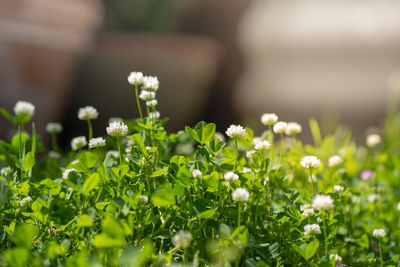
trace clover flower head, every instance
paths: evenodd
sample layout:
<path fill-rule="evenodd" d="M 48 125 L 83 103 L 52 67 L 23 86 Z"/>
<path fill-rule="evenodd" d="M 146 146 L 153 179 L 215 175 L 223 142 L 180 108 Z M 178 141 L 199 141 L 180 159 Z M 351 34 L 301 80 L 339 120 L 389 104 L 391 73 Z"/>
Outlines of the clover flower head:
<path fill-rule="evenodd" d="M 139 95 L 139 98 L 145 101 L 149 101 L 155 99 L 156 97 L 156 93 L 152 91 L 142 90 L 141 91 Z"/>
<path fill-rule="evenodd" d="M 397 210 L 399 210 L 400 212 L 400 201 L 397 205 Z"/>
<path fill-rule="evenodd" d="M 87 140 L 85 136 L 81 136 L 73 138 L 71 142 L 71 146 L 73 150 L 78 150 L 86 146 L 87 144 Z"/>
<path fill-rule="evenodd" d="M 71 172 L 75 172 L 78 173 L 78 171 L 74 168 L 68 168 L 70 169 L 65 169 L 62 175 L 63 180 L 64 179 L 68 179 L 68 177 Z"/>
<path fill-rule="evenodd" d="M 222 133 L 218 132 L 215 132 L 215 138 L 220 141 L 223 142 L 227 141 L 226 140 L 225 137 Z"/>
<path fill-rule="evenodd" d="M 139 202 L 143 203 L 147 203 L 149 199 L 146 195 L 140 195 L 139 198 Z"/>
<path fill-rule="evenodd" d="M 372 147 L 374 147 L 378 145 L 382 142 L 382 138 L 377 134 L 372 134 L 367 136 L 367 141 L 366 139 L 367 146 Z"/>
<path fill-rule="evenodd" d="M 49 134 L 50 133 L 54 134 L 62 132 L 63 128 L 61 124 L 56 122 L 50 122 L 49 123 L 48 122 L 46 126 L 46 130 Z"/>
<path fill-rule="evenodd" d="M 255 150 L 262 151 L 264 151 L 270 149 L 271 145 L 267 140 L 263 140 L 255 144 Z"/>
<path fill-rule="evenodd" d="M 332 193 L 333 191 L 335 194 L 335 192 L 339 193 L 343 192 L 344 188 L 343 186 L 339 185 L 334 185 Z"/>
<path fill-rule="evenodd" d="M 231 125 L 226 131 L 225 133 L 231 138 L 242 138 L 247 136 L 247 134 L 245 130 L 242 126 L 238 125 Z"/>
<path fill-rule="evenodd" d="M 262 124 L 267 125 L 271 125 L 275 124 L 278 120 L 278 116 L 274 113 L 265 113 L 261 116 L 261 120 Z"/>
<path fill-rule="evenodd" d="M 35 111 L 35 107 L 32 103 L 25 101 L 18 101 L 15 105 L 13 109 L 15 114 L 18 116 L 19 115 L 26 115 L 31 117 L 33 116 Z"/>
<path fill-rule="evenodd" d="M 338 155 L 335 155 L 331 156 L 328 160 L 328 164 L 330 167 L 334 167 L 340 165 L 343 161 L 343 159 Z"/>
<path fill-rule="evenodd" d="M 251 150 L 246 152 L 246 156 L 248 159 L 252 159 L 252 158 L 255 152 L 256 154 L 256 151 L 255 150 Z"/>
<path fill-rule="evenodd" d="M 236 188 L 232 193 L 232 199 L 235 201 L 244 202 L 248 202 L 250 197 L 250 195 L 248 191 L 244 188 Z"/>
<path fill-rule="evenodd" d="M 196 169 L 195 168 L 192 172 L 192 176 L 195 178 L 201 178 L 202 176 L 202 172 L 200 170 Z"/>
<path fill-rule="evenodd" d="M 157 77 L 153 76 L 145 76 L 143 80 L 143 86 L 144 90 L 151 91 L 155 92 L 158 91 L 159 87 L 159 82 Z"/>
<path fill-rule="evenodd" d="M 374 229 L 373 232 L 373 236 L 376 238 L 382 238 L 386 236 L 386 233 L 384 229 L 382 228 L 377 228 L 379 229 Z"/>
<path fill-rule="evenodd" d="M 127 78 L 128 82 L 133 85 L 137 86 L 143 83 L 143 81 L 144 77 L 142 72 L 131 72 Z"/>
<path fill-rule="evenodd" d="M 251 173 L 251 169 L 247 167 L 243 167 L 242 169 L 242 173 Z"/>
<path fill-rule="evenodd" d="M 119 152 L 116 150 L 111 150 L 107 152 L 106 156 L 109 155 L 110 155 L 115 158 L 118 159 L 119 157 Z"/>
<path fill-rule="evenodd" d="M 106 129 L 108 135 L 113 136 L 126 136 L 128 132 L 128 127 L 124 123 L 119 121 L 114 121 L 116 122 L 111 122 L 107 128 Z"/>
<path fill-rule="evenodd" d="M 314 199 L 312 205 L 312 207 L 316 210 L 332 210 L 334 207 L 334 202 L 332 198 L 328 195 L 317 195 Z"/>
<path fill-rule="evenodd" d="M 286 135 L 291 136 L 301 133 L 302 129 L 301 125 L 296 122 L 291 122 L 287 123 L 287 126 L 285 131 Z"/>
<path fill-rule="evenodd" d="M 192 236 L 190 232 L 183 230 L 181 230 L 173 237 L 172 242 L 176 248 L 178 248 L 187 249 L 190 245 L 192 240 Z"/>
<path fill-rule="evenodd" d="M 146 106 L 151 107 L 155 107 L 158 103 L 159 102 L 155 99 L 151 99 L 153 100 L 146 101 Z"/>
<path fill-rule="evenodd" d="M 224 179 L 228 182 L 236 182 L 239 178 L 240 177 L 236 174 L 232 172 L 227 172 L 226 174 L 225 172 Z"/>
<path fill-rule="evenodd" d="M 303 167 L 308 169 L 309 168 L 316 168 L 320 166 L 321 164 L 320 160 L 317 157 L 313 156 L 307 156 L 303 157 L 300 163 Z"/>
<path fill-rule="evenodd" d="M 342 257 L 337 254 L 333 253 L 329 255 L 329 259 L 332 260 L 333 260 L 338 263 L 342 262 Z"/>
<path fill-rule="evenodd" d="M 260 137 L 253 137 L 253 140 L 252 141 L 254 145 L 262 141 L 263 139 Z"/>
<path fill-rule="evenodd" d="M 304 226 L 304 235 L 314 236 L 321 233 L 321 230 L 319 225 L 317 224 L 309 224 Z"/>
<path fill-rule="evenodd" d="M 278 134 L 283 133 L 286 131 L 287 127 L 287 123 L 285 122 L 280 121 L 275 124 L 274 123 L 273 129 L 274 133 Z"/>
<path fill-rule="evenodd" d="M 10 174 L 11 174 L 12 170 L 11 167 L 7 166 L 8 167 L 3 167 L 0 172 L 0 175 L 4 177 Z"/>
<path fill-rule="evenodd" d="M 366 170 L 362 172 L 361 173 L 360 175 L 361 179 L 366 180 L 370 179 L 374 173 L 370 170 Z"/>
<path fill-rule="evenodd" d="M 153 112 L 149 112 L 148 117 L 151 119 L 156 119 L 160 118 L 160 114 L 161 115 L 159 111 L 155 111 Z"/>
<path fill-rule="evenodd" d="M 29 196 L 28 196 L 24 198 L 20 201 L 20 206 L 23 206 L 27 203 L 32 201 L 32 198 Z"/>
<path fill-rule="evenodd" d="M 374 203 L 378 201 L 380 197 L 378 194 L 373 193 L 368 195 L 368 200 L 370 203 Z"/>
<path fill-rule="evenodd" d="M 93 107 L 91 106 L 87 106 L 79 109 L 78 114 L 78 118 L 81 120 L 88 120 L 97 119 L 97 118 L 99 114 L 97 110 Z"/>
<path fill-rule="evenodd" d="M 306 217 L 312 216 L 314 214 L 314 210 L 311 206 L 311 205 L 307 203 L 307 204 L 302 205 L 300 208 L 301 212 L 302 210 L 302 215 Z"/>
<path fill-rule="evenodd" d="M 100 137 L 98 138 L 93 138 L 89 140 L 89 147 L 91 148 L 95 148 L 104 147 L 106 144 L 106 142 L 104 138 Z"/>

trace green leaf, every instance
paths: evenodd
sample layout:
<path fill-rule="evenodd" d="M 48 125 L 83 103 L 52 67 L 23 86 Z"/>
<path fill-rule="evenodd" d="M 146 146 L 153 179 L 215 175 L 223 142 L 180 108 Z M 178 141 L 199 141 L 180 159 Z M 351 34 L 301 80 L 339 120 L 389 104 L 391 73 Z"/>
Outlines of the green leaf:
<path fill-rule="evenodd" d="M 124 239 L 124 231 L 122 226 L 120 222 L 111 217 L 107 217 L 103 220 L 102 225 L 102 229 L 104 233 L 108 236 L 112 238 L 119 239 Z"/>
<path fill-rule="evenodd" d="M 312 135 L 315 145 L 317 146 L 321 145 L 322 141 L 321 133 L 320 130 L 319 126 L 317 122 L 314 118 L 311 118 L 309 121 L 309 125 Z"/>
<path fill-rule="evenodd" d="M 188 126 L 185 126 L 185 130 L 193 139 L 199 143 L 201 143 L 201 139 L 198 133 L 194 130 Z"/>
<path fill-rule="evenodd" d="M 32 169 L 36 162 L 35 158 L 32 152 L 28 152 L 25 157 L 24 159 L 23 166 L 25 172 L 27 172 Z"/>
<path fill-rule="evenodd" d="M 85 195 L 89 195 L 90 191 L 96 188 L 98 185 L 100 181 L 100 177 L 99 177 L 98 173 L 92 173 L 85 181 L 83 184 L 82 189 L 82 193 Z"/>
<path fill-rule="evenodd" d="M 25 247 L 29 249 L 32 246 L 34 239 L 38 232 L 38 228 L 35 226 L 31 224 L 20 224 L 16 226 L 16 229 L 12 239 L 17 246 Z"/>
<path fill-rule="evenodd" d="M 167 167 L 165 167 L 165 168 L 154 171 L 150 176 L 151 177 L 156 177 L 161 176 L 167 173 L 169 168 Z"/>
<path fill-rule="evenodd" d="M 104 235 L 96 235 L 94 238 L 93 243 L 95 247 L 100 248 L 109 248 L 122 247 L 126 245 L 126 243 L 125 239 L 122 239 L 112 238 L 108 236 Z"/>
<path fill-rule="evenodd" d="M 292 244 L 293 249 L 304 258 L 306 258 L 305 253 L 305 252 L 302 247 L 298 246 L 294 244 Z"/>
<path fill-rule="evenodd" d="M 93 225 L 92 220 L 89 215 L 85 214 L 82 214 L 77 220 L 77 227 L 92 227 Z"/>
<path fill-rule="evenodd" d="M 162 207 L 167 207 L 171 206 L 175 204 L 175 196 L 173 192 L 173 191 L 169 185 L 165 185 L 167 186 L 162 187 L 155 192 L 154 193 L 151 197 L 153 204 Z"/>
<path fill-rule="evenodd" d="M 9 249 L 5 252 L 5 257 L 9 265 L 7 266 L 18 267 L 22 267 L 27 266 L 29 258 L 30 253 L 28 249 L 21 247 L 18 247 Z"/>
<path fill-rule="evenodd" d="M 210 142 L 214 139 L 214 137 L 216 129 L 216 125 L 213 123 L 209 123 L 202 129 L 201 138 L 201 142 L 202 144 Z"/>
<path fill-rule="evenodd" d="M 3 108 L 0 108 L 0 114 L 6 119 L 12 123 L 14 122 L 13 117 L 8 111 Z"/>
<path fill-rule="evenodd" d="M 319 246 L 319 241 L 316 239 L 312 241 L 306 246 L 304 256 L 306 260 L 308 260 L 312 258 L 317 251 Z"/>
<path fill-rule="evenodd" d="M 85 167 L 90 169 L 90 168 L 94 167 L 97 161 L 98 157 L 94 152 L 87 151 L 87 152 L 80 153 L 78 156 L 79 162 L 80 163 L 82 163 Z"/>
<path fill-rule="evenodd" d="M 9 188 L 8 184 L 6 180 L 2 178 L 1 180 L 0 178 L 0 208 L 8 199 L 8 192 Z"/>
<path fill-rule="evenodd" d="M 213 217 L 215 213 L 215 210 L 214 209 L 211 209 L 204 211 L 199 214 L 198 217 L 200 219 L 208 219 Z"/>

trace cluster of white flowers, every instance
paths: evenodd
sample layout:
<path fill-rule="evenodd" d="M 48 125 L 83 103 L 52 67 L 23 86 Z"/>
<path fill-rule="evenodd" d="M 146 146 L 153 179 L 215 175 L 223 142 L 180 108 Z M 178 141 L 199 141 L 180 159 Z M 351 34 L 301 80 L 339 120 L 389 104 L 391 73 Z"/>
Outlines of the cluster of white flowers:
<path fill-rule="evenodd" d="M 248 159 L 252 159 L 253 156 L 256 151 L 255 150 L 251 150 L 246 152 L 246 156 Z"/>
<path fill-rule="evenodd" d="M 300 163 L 304 168 L 316 168 L 320 166 L 321 164 L 320 160 L 317 157 L 313 156 L 304 156 Z"/>
<path fill-rule="evenodd" d="M 373 193 L 368 195 L 368 200 L 370 203 L 374 203 L 377 202 L 380 198 L 381 197 L 377 194 Z"/>
<path fill-rule="evenodd" d="M 111 122 L 107 128 L 106 129 L 108 135 L 113 136 L 126 136 L 128 132 L 128 127 L 124 123 L 119 121 L 114 121 L 116 122 Z"/>
<path fill-rule="evenodd" d="M 190 232 L 183 230 L 181 230 L 173 237 L 172 242 L 176 248 L 178 248 L 187 249 L 190 245 L 192 240 L 192 236 Z"/>
<path fill-rule="evenodd" d="M 231 138 L 242 138 L 247 136 L 247 134 L 245 130 L 242 126 L 238 125 L 231 125 L 226 131 L 225 133 Z"/>
<path fill-rule="evenodd" d="M 148 197 L 144 195 L 140 195 L 139 198 L 139 202 L 142 203 L 147 203 L 149 199 Z"/>
<path fill-rule="evenodd" d="M 279 134 L 284 133 L 286 131 L 287 127 L 287 123 L 282 121 L 280 121 L 275 124 L 274 123 L 273 129 L 274 133 Z"/>
<path fill-rule="evenodd" d="M 116 150 L 111 150 L 107 152 L 106 156 L 109 155 L 110 155 L 115 158 L 119 158 L 119 152 Z"/>
<path fill-rule="evenodd" d="M 333 191 L 335 194 L 335 192 L 339 193 L 343 192 L 344 188 L 343 186 L 339 185 L 334 185 L 332 193 Z"/>
<path fill-rule="evenodd" d="M 192 176 L 195 178 L 201 178 L 202 176 L 202 172 L 200 170 L 196 169 L 195 168 L 192 172 Z"/>
<path fill-rule="evenodd" d="M 94 107 L 90 106 L 85 106 L 87 107 L 80 108 L 78 112 L 78 118 L 81 120 L 90 120 L 97 119 L 97 118 L 99 114 L 98 112 Z"/>
<path fill-rule="evenodd" d="M 32 103 L 25 101 L 18 101 L 15 105 L 13 109 L 15 114 L 18 116 L 21 115 L 33 116 L 35 111 L 35 107 Z"/>
<path fill-rule="evenodd" d="M 129 83 L 133 85 L 138 86 L 142 84 L 144 79 L 143 73 L 141 72 L 131 72 L 127 78 Z"/>
<path fill-rule="evenodd" d="M 255 144 L 255 150 L 262 151 L 270 149 L 271 145 L 267 140 L 263 140 L 258 142 Z"/>
<path fill-rule="evenodd" d="M 225 172 L 224 179 L 228 182 L 236 182 L 239 178 L 240 177 L 236 174 L 232 172 L 227 172 L 226 174 Z"/>
<path fill-rule="evenodd" d="M 3 167 L 0 172 L 0 175 L 4 177 L 10 174 L 11 174 L 12 170 L 11 167 L 7 166 L 8 167 Z"/>
<path fill-rule="evenodd" d="M 87 144 L 87 140 L 85 136 L 81 136 L 73 138 L 71 142 L 71 146 L 73 150 L 77 150 L 82 148 L 86 146 Z"/>
<path fill-rule="evenodd" d="M 151 119 L 158 119 L 160 117 L 160 113 L 159 111 L 155 111 L 153 112 L 149 112 L 148 117 Z"/>
<path fill-rule="evenodd" d="M 28 203 L 32 201 L 32 198 L 29 196 L 28 196 L 24 198 L 20 201 L 20 206 L 24 206 L 27 202 Z"/>
<path fill-rule="evenodd" d="M 243 167 L 242 169 L 242 173 L 251 173 L 251 169 L 247 167 Z"/>
<path fill-rule="evenodd" d="M 328 165 L 331 167 L 337 166 L 341 164 L 343 161 L 343 160 L 340 156 L 336 155 L 331 156 L 328 160 Z"/>
<path fill-rule="evenodd" d="M 275 124 L 278 120 L 278 116 L 274 113 L 265 113 L 261 116 L 261 120 L 262 124 L 267 125 L 271 125 Z"/>
<path fill-rule="evenodd" d="M 304 235 L 314 236 L 321 233 L 321 230 L 319 225 L 317 224 L 309 224 L 304 226 Z"/>
<path fill-rule="evenodd" d="M 158 103 L 159 102 L 155 99 L 151 99 L 153 100 L 146 101 L 146 106 L 151 107 L 155 107 Z"/>
<path fill-rule="evenodd" d="M 314 210 L 311 206 L 310 204 L 305 204 L 301 206 L 300 209 L 302 211 L 302 215 L 306 217 L 312 216 L 314 214 Z"/>
<path fill-rule="evenodd" d="M 68 168 L 70 169 L 65 169 L 62 175 L 63 180 L 64 179 L 68 179 L 68 177 L 71 172 L 75 172 L 78 173 L 78 171 L 74 168 Z"/>
<path fill-rule="evenodd" d="M 157 77 L 155 76 L 145 76 L 143 80 L 143 89 L 147 91 L 151 91 L 154 92 L 158 91 L 159 87 L 159 81 Z"/>
<path fill-rule="evenodd" d="M 380 144 L 382 141 L 381 137 L 377 134 L 370 134 L 372 135 L 368 135 L 367 138 L 366 142 L 369 147 L 374 147 Z"/>
<path fill-rule="evenodd" d="M 247 202 L 249 201 L 250 195 L 248 191 L 244 188 L 236 188 L 232 193 L 232 198 L 234 201 Z"/>
<path fill-rule="evenodd" d="M 301 133 L 302 129 L 301 125 L 295 122 L 291 122 L 287 123 L 287 126 L 285 131 L 286 135 L 291 136 Z"/>
<path fill-rule="evenodd" d="M 379 229 L 374 229 L 373 232 L 373 236 L 376 238 L 382 238 L 386 236 L 386 233 L 384 229 L 382 228 L 377 228 Z"/>
<path fill-rule="evenodd" d="M 317 195 L 314 199 L 312 205 L 312 207 L 316 210 L 331 210 L 335 207 L 333 199 L 328 195 Z"/>
<path fill-rule="evenodd" d="M 155 99 L 156 95 L 156 93 L 151 91 L 142 90 L 139 95 L 139 98 L 145 101 L 150 101 L 154 99 Z"/>
<path fill-rule="evenodd" d="M 89 140 L 89 147 L 92 148 L 104 147 L 106 144 L 106 142 L 104 138 L 100 137 L 98 138 L 93 138 Z"/>
<path fill-rule="evenodd" d="M 46 127 L 46 131 L 49 133 L 56 134 L 56 133 L 60 133 L 63 129 L 62 125 L 60 123 L 54 122 L 51 122 L 47 123 Z"/>
<path fill-rule="evenodd" d="M 333 253 L 329 255 L 329 259 L 332 260 L 336 261 L 335 262 L 335 263 L 339 263 L 342 262 L 342 257 L 337 254 Z"/>

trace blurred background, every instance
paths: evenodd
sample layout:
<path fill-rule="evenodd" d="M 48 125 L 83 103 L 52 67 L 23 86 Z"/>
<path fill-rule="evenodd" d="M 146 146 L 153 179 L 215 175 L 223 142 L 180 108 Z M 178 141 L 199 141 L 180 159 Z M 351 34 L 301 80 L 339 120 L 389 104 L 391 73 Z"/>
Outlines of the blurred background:
<path fill-rule="evenodd" d="M 95 136 L 105 135 L 105 128 L 110 117 L 134 118 L 138 116 L 133 87 L 126 82 L 130 71 L 140 71 L 147 75 L 159 76 L 158 109 L 163 117 L 170 117 L 166 127 L 169 131 L 179 130 L 200 120 L 216 122 L 219 131 L 223 131 L 232 123 L 243 123 L 261 132 L 263 128 L 259 120 L 262 113 L 275 112 L 283 121 L 297 121 L 303 125 L 305 140 L 308 135 L 308 117 L 316 117 L 325 131 L 331 131 L 340 122 L 350 127 L 356 137 L 362 138 L 368 127 L 378 125 L 383 121 L 387 102 L 398 85 L 400 65 L 400 2 L 396 0 L 338 0 L 332 1 L 308 0 L 59 0 L 0 0 L 0 106 L 10 111 L 18 100 L 31 101 L 36 107 L 35 121 L 39 132 L 46 139 L 45 126 L 48 121 L 58 121 L 64 125 L 63 141 L 66 145 L 74 136 L 87 134 L 86 123 L 76 119 L 79 107 L 91 105 L 99 109 L 100 117 L 94 123 Z M 5 119 L 0 118 L 0 139 L 8 138 L 10 125 Z"/>

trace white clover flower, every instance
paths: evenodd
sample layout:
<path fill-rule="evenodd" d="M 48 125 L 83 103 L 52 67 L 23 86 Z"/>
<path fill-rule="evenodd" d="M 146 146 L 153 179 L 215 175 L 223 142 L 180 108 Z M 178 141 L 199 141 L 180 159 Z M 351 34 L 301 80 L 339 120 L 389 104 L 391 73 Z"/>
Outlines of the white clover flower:
<path fill-rule="evenodd" d="M 142 90 L 139 95 L 139 98 L 145 101 L 149 101 L 156 98 L 156 93 L 152 91 Z"/>
<path fill-rule="evenodd" d="M 242 173 L 251 173 L 251 169 L 247 167 L 243 167 L 242 169 Z"/>
<path fill-rule="evenodd" d="M 254 145 L 262 141 L 262 138 L 260 137 L 253 137 L 253 140 L 252 141 Z"/>
<path fill-rule="evenodd" d="M 335 194 L 335 192 L 339 193 L 343 192 L 344 188 L 342 186 L 338 185 L 334 185 L 332 193 L 333 191 Z"/>
<path fill-rule="evenodd" d="M 310 204 L 305 204 L 301 206 L 300 209 L 302 211 L 302 215 L 306 217 L 312 216 L 314 214 L 314 210 L 311 206 Z"/>
<path fill-rule="evenodd" d="M 267 125 L 271 125 L 275 124 L 278 120 L 278 116 L 274 113 L 265 113 L 261 116 L 261 120 L 262 124 Z"/>
<path fill-rule="evenodd" d="M 372 135 L 368 135 L 367 138 L 366 142 L 369 147 L 374 147 L 380 144 L 382 141 L 381 137 L 377 134 L 370 134 Z"/>
<path fill-rule="evenodd" d="M 252 159 L 253 156 L 256 151 L 255 150 L 251 150 L 246 152 L 246 156 L 248 159 Z"/>
<path fill-rule="evenodd" d="M 320 166 L 321 164 L 320 160 L 317 157 L 313 156 L 304 156 L 300 163 L 303 167 L 308 169 L 309 168 L 316 168 Z"/>
<path fill-rule="evenodd" d="M 49 150 L 48 155 L 49 158 L 58 159 L 62 156 L 61 155 L 59 152 L 54 151 L 50 151 Z"/>
<path fill-rule="evenodd" d="M 123 122 L 117 121 L 115 122 L 111 122 L 107 128 L 106 129 L 108 135 L 113 136 L 126 136 L 128 132 L 128 128 Z"/>
<path fill-rule="evenodd" d="M 312 207 L 316 210 L 331 210 L 335 207 L 333 199 L 328 195 L 317 195 L 314 199 L 312 205 Z"/>
<path fill-rule="evenodd" d="M 242 138 L 247 136 L 247 134 L 245 130 L 242 126 L 238 125 L 231 125 L 226 131 L 225 133 L 231 138 Z"/>
<path fill-rule="evenodd" d="M 273 129 L 274 133 L 278 134 L 283 133 L 286 131 L 287 127 L 287 123 L 285 122 L 280 121 L 275 124 L 274 123 Z"/>
<path fill-rule="evenodd" d="M 178 248 L 187 249 L 190 245 L 192 240 L 192 236 L 190 232 L 183 230 L 181 230 L 173 237 L 172 242 L 176 248 Z"/>
<path fill-rule="evenodd" d="M 98 138 L 93 138 L 89 140 L 89 147 L 91 148 L 95 148 L 104 147 L 106 144 L 106 142 L 104 138 L 100 137 Z"/>
<path fill-rule="evenodd" d="M 342 261 L 342 257 L 337 254 L 334 253 L 329 255 L 329 259 L 332 260 L 332 259 L 337 263 L 343 262 Z"/>
<path fill-rule="evenodd" d="M 224 179 L 228 182 L 236 182 L 239 178 L 240 177 L 236 174 L 232 172 L 228 172 L 224 175 Z"/>
<path fill-rule="evenodd" d="M 28 196 L 24 198 L 20 201 L 20 206 L 23 206 L 27 203 L 32 201 L 32 198 L 29 196 Z"/>
<path fill-rule="evenodd" d="M 110 117 L 108 121 L 109 124 L 113 122 L 121 122 L 122 124 L 123 120 L 123 119 L 119 117 Z"/>
<path fill-rule="evenodd" d="M 270 149 L 271 145 L 267 140 L 262 140 L 264 141 L 261 141 L 255 144 L 255 150 L 262 151 L 264 151 Z"/>
<path fill-rule="evenodd" d="M 342 227 L 338 229 L 338 233 L 339 235 L 343 235 L 344 236 L 348 234 L 348 230 L 346 228 Z"/>
<path fill-rule="evenodd" d="M 159 82 L 157 77 L 153 76 L 145 76 L 143 80 L 143 86 L 144 90 L 148 91 L 152 91 L 154 92 L 158 91 L 159 87 Z"/>
<path fill-rule="evenodd" d="M 291 136 L 298 134 L 302 132 L 302 128 L 301 125 L 295 122 L 289 122 L 287 125 L 286 129 L 285 131 L 286 135 Z"/>
<path fill-rule="evenodd" d="M 149 199 L 148 197 L 144 195 L 140 195 L 139 198 L 139 202 L 143 203 L 147 203 Z"/>
<path fill-rule="evenodd" d="M 399 210 L 400 212 L 400 201 L 397 205 L 397 210 Z"/>
<path fill-rule="evenodd" d="M 97 119 L 97 118 L 99 114 L 97 110 L 94 107 L 90 106 L 85 106 L 87 107 L 80 108 L 78 112 L 78 118 L 81 120 L 88 120 Z"/>
<path fill-rule="evenodd" d="M 377 228 L 379 229 L 374 229 L 373 232 L 373 236 L 376 238 L 382 238 L 386 236 L 386 233 L 384 229 L 382 228 Z"/>
<path fill-rule="evenodd" d="M 321 233 L 321 230 L 319 225 L 317 224 L 309 224 L 304 226 L 304 235 L 314 236 Z"/>
<path fill-rule="evenodd" d="M 62 125 L 60 123 L 54 122 L 51 122 L 47 123 L 46 127 L 46 131 L 49 133 L 54 133 L 52 134 L 60 133 L 63 129 Z"/>
<path fill-rule="evenodd" d="M 154 111 L 156 112 L 149 112 L 148 117 L 151 119 L 158 119 L 160 116 L 160 112 L 158 111 Z"/>
<path fill-rule="evenodd" d="M 264 180 L 263 185 L 266 186 L 268 184 L 269 180 L 269 176 L 266 176 Z"/>
<path fill-rule="evenodd" d="M 77 170 L 75 168 L 71 168 L 69 169 L 65 169 L 62 175 L 63 180 L 64 179 L 68 179 L 68 177 L 71 172 L 75 172 L 79 174 Z"/>
<path fill-rule="evenodd" d="M 328 160 L 328 165 L 331 167 L 337 166 L 341 164 L 343 161 L 343 159 L 338 155 L 335 155 L 331 156 Z"/>
<path fill-rule="evenodd" d="M 250 197 L 250 195 L 248 191 L 244 188 L 236 188 L 232 193 L 232 199 L 235 201 L 244 202 L 248 202 Z"/>
<path fill-rule="evenodd" d="M 77 150 L 82 148 L 86 146 L 87 145 L 87 141 L 85 136 L 81 136 L 73 138 L 71 142 L 71 146 L 73 150 Z"/>
<path fill-rule="evenodd" d="M 317 182 L 317 180 L 318 180 L 316 175 L 312 174 L 311 178 L 309 175 L 308 178 L 308 182 Z"/>
<path fill-rule="evenodd" d="M 378 201 L 380 197 L 378 194 L 376 194 L 372 193 L 374 194 L 369 194 L 368 196 L 368 200 L 370 203 L 374 203 Z"/>
<path fill-rule="evenodd" d="M 119 152 L 115 150 L 111 150 L 107 152 L 106 156 L 110 154 L 111 156 L 118 159 L 119 157 Z"/>
<path fill-rule="evenodd" d="M 3 167 L 0 172 L 1 176 L 5 177 L 6 176 L 10 174 L 11 174 L 12 170 L 11 167 L 7 166 L 8 167 Z"/>
<path fill-rule="evenodd" d="M 195 168 L 192 172 L 192 176 L 195 178 L 201 178 L 202 176 L 202 172 L 200 170 L 196 169 Z"/>
<path fill-rule="evenodd" d="M 224 135 L 223 134 L 219 132 L 215 132 L 215 135 L 216 139 L 217 139 L 222 142 L 226 142 L 224 141 L 226 140 Z"/>
<path fill-rule="evenodd" d="M 153 107 L 157 105 L 158 103 L 159 102 L 155 99 L 151 99 L 153 100 L 146 101 L 146 106 L 151 107 Z"/>
<path fill-rule="evenodd" d="M 319 217 L 316 218 L 317 223 L 322 223 L 323 221 L 324 220 Z"/>
<path fill-rule="evenodd" d="M 31 117 L 33 116 L 35 111 L 35 107 L 32 103 L 25 101 L 18 101 L 15 105 L 13 111 L 14 109 L 14 112 L 17 116 L 22 115 L 26 115 Z"/>
<path fill-rule="evenodd" d="M 144 77 L 142 72 L 131 72 L 127 78 L 128 82 L 133 85 L 137 86 L 143 83 L 143 81 Z"/>

